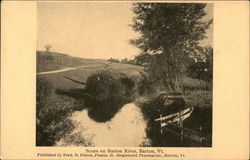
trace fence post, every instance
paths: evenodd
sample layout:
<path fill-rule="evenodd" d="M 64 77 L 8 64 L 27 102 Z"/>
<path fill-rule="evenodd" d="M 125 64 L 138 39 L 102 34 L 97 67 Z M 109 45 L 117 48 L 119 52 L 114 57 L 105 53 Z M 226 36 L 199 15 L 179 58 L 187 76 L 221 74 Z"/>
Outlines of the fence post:
<path fill-rule="evenodd" d="M 182 142 L 183 140 L 183 126 L 182 113 L 180 112 L 178 112 L 178 123 L 181 130 L 181 138 L 180 136 Z"/>
<path fill-rule="evenodd" d="M 199 140 L 200 140 L 200 146 L 203 147 L 203 143 L 202 130 L 202 126 L 199 127 L 200 135 L 201 136 Z"/>
<path fill-rule="evenodd" d="M 160 132 L 162 135 L 162 120 L 160 120 Z M 162 118 L 162 114 L 160 114 L 160 118 Z"/>

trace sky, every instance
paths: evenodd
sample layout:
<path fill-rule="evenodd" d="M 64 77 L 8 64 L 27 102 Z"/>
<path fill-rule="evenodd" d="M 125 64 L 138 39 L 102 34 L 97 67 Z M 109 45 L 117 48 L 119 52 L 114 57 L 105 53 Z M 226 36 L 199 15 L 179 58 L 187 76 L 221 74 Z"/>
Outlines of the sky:
<path fill-rule="evenodd" d="M 137 37 L 139 33 L 135 33 L 129 25 L 132 24 L 132 18 L 135 16 L 131 9 L 133 4 L 130 2 L 38 2 L 37 9 L 37 50 L 45 50 L 43 45 L 50 44 L 52 47 L 52 51 L 63 53 L 76 57 L 108 59 L 112 57 L 118 59 L 126 58 L 130 59 L 139 54 L 139 50 L 129 44 L 129 40 Z M 207 36 L 208 38 L 202 43 L 205 45 L 212 45 L 212 26 L 208 31 Z M 212 4 L 205 8 L 208 13 L 206 19 L 212 18 Z"/>

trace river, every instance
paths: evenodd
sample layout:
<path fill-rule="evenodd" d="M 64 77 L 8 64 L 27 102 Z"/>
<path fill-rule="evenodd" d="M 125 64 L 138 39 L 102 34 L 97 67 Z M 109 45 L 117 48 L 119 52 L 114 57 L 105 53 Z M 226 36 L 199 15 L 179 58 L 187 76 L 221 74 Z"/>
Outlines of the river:
<path fill-rule="evenodd" d="M 149 146 L 151 141 L 147 138 L 146 133 L 147 122 L 146 122 L 140 109 L 133 103 L 129 103 L 124 105 L 118 113 L 109 121 L 104 123 L 96 122 L 88 117 L 88 110 L 77 111 L 73 114 L 72 119 L 77 125 L 73 132 L 67 136 L 61 139 L 56 145 L 59 146 L 86 146 L 109 147 L 130 147 Z"/>

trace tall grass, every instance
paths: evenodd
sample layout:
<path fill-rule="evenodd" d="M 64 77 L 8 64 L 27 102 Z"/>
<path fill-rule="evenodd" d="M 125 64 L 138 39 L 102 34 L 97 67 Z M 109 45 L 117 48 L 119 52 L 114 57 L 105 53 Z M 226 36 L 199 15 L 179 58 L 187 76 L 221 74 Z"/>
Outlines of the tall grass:
<path fill-rule="evenodd" d="M 181 88 L 181 90 L 185 92 L 186 91 L 190 91 L 199 90 L 208 91 L 212 89 L 212 85 L 211 82 L 204 81 L 202 80 L 194 79 L 187 77 L 182 77 L 180 78 L 179 78 L 176 85 Z"/>

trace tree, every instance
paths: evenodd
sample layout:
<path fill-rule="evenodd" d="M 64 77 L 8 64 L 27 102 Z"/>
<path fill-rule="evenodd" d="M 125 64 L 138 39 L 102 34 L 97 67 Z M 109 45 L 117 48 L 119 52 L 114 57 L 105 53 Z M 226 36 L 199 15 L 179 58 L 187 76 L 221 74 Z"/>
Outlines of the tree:
<path fill-rule="evenodd" d="M 146 65 L 150 63 L 151 56 L 149 56 L 151 55 L 147 53 L 143 53 L 138 55 L 135 57 L 135 60 L 136 64 L 141 65 Z"/>
<path fill-rule="evenodd" d="M 47 44 L 44 46 L 46 50 L 46 52 L 49 52 L 52 47 L 50 44 Z"/>
<path fill-rule="evenodd" d="M 134 17 L 132 27 L 135 31 L 140 33 L 140 38 L 129 41 L 131 44 L 137 47 L 141 50 L 141 54 L 145 54 L 156 55 L 151 57 L 150 64 L 147 68 L 149 75 L 157 81 L 162 81 L 165 87 L 174 90 L 174 82 L 186 61 L 190 59 L 189 55 L 199 55 L 195 52 L 199 52 L 200 47 L 199 42 L 205 38 L 206 31 L 212 22 L 212 19 L 207 22 L 203 21 L 203 18 L 206 14 L 204 10 L 207 4 L 197 3 L 198 4 L 190 3 L 135 3 L 133 10 L 136 16 Z"/>

